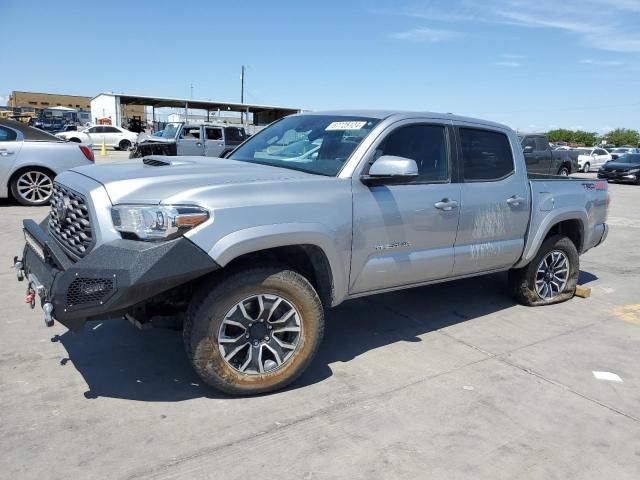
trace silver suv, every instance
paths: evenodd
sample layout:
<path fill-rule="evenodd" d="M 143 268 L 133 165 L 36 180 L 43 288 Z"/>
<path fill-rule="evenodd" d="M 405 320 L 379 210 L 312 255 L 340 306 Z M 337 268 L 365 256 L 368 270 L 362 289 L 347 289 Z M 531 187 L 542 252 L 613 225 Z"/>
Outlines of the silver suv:
<path fill-rule="evenodd" d="M 129 158 L 136 158 L 151 155 L 223 157 L 244 141 L 247 137 L 244 127 L 213 124 L 187 124 L 178 122 L 176 123 L 168 123 L 159 135 L 147 137 L 137 143 L 131 153 Z"/>
<path fill-rule="evenodd" d="M 356 297 L 507 270 L 511 292 L 520 303 L 532 306 L 551 304 L 573 298 L 579 271 L 579 256 L 606 239 L 607 182 L 528 173 L 517 135 L 505 125 L 441 114 L 357 111 L 300 114 L 281 119 L 247 140 L 227 158 L 211 162 L 200 157 L 146 157 L 141 160 L 77 168 L 57 176 L 49 220 L 41 225 L 24 220 L 26 243 L 22 258 L 16 258 L 17 272 L 29 279 L 29 302 L 39 297 L 48 325 L 56 320 L 75 331 L 87 322 L 123 316 L 140 325 L 156 315 L 184 318 L 183 339 L 188 358 L 204 382 L 231 394 L 253 394 L 282 388 L 303 373 L 319 347 L 324 331 L 324 310 Z"/>

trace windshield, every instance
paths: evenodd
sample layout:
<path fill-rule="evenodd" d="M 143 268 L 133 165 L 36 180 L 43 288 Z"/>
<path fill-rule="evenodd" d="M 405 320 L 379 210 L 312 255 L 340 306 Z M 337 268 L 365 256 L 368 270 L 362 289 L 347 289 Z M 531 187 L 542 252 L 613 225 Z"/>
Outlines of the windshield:
<path fill-rule="evenodd" d="M 614 161 L 618 163 L 640 164 L 640 154 L 625 154 Z"/>
<path fill-rule="evenodd" d="M 611 149 L 611 153 L 623 153 L 623 154 L 628 152 L 630 150 L 627 148 L 616 148 L 612 150 Z"/>
<path fill-rule="evenodd" d="M 181 124 L 179 123 L 167 123 L 161 135 L 158 135 L 163 138 L 172 139 L 176 137 L 177 133 L 181 126 Z"/>
<path fill-rule="evenodd" d="M 230 159 L 293 169 L 328 176 L 335 176 L 355 149 L 380 120 L 370 118 L 346 116 L 318 115 L 296 115 L 282 119 L 261 131 L 252 137 L 229 157 Z"/>

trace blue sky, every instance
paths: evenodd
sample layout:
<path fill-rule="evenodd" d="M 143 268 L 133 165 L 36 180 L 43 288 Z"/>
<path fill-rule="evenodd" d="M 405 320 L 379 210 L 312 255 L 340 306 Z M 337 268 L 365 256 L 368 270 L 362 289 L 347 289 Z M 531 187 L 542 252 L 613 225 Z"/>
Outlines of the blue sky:
<path fill-rule="evenodd" d="M 7 97 L 12 90 L 39 91 L 93 96 L 101 90 L 188 98 L 192 82 L 195 98 L 239 101 L 239 65 L 247 65 L 245 101 L 314 109 L 353 108 L 384 108 L 450 112 L 500 121 L 518 129 L 537 130 L 559 127 L 604 131 L 617 127 L 640 128 L 640 0 L 534 0 L 366 1 L 362 0 L 274 1 L 107 2 L 65 2 L 2 0 L 3 45 L 0 97 Z"/>

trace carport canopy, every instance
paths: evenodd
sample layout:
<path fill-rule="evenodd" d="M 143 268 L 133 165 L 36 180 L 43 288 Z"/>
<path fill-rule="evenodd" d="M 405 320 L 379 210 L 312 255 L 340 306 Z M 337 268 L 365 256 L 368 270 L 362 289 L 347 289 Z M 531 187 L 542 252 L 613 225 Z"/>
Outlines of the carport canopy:
<path fill-rule="evenodd" d="M 118 97 L 121 105 L 137 105 L 150 106 L 155 109 L 160 108 L 184 108 L 204 110 L 208 112 L 216 111 L 227 112 L 252 113 L 255 125 L 265 125 L 285 116 L 300 112 L 300 109 L 286 107 L 241 103 L 235 103 L 216 101 L 179 98 L 157 97 L 137 95 L 117 94 L 113 94 Z"/>

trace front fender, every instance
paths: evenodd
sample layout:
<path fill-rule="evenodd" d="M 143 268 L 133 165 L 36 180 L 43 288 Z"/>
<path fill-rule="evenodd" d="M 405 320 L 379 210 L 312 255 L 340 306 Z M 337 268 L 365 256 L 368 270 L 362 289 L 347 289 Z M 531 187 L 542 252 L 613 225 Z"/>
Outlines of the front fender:
<path fill-rule="evenodd" d="M 286 224 L 266 225 L 253 227 L 236 231 L 223 237 L 215 243 L 208 253 L 216 263 L 224 267 L 233 260 L 245 254 L 278 247 L 298 245 L 313 245 L 319 247 L 324 253 L 330 265 L 334 291 L 332 305 L 338 305 L 347 295 L 347 282 L 350 259 L 348 253 L 340 251 L 335 240 L 335 232 L 320 224 L 310 223 L 284 223 Z"/>

